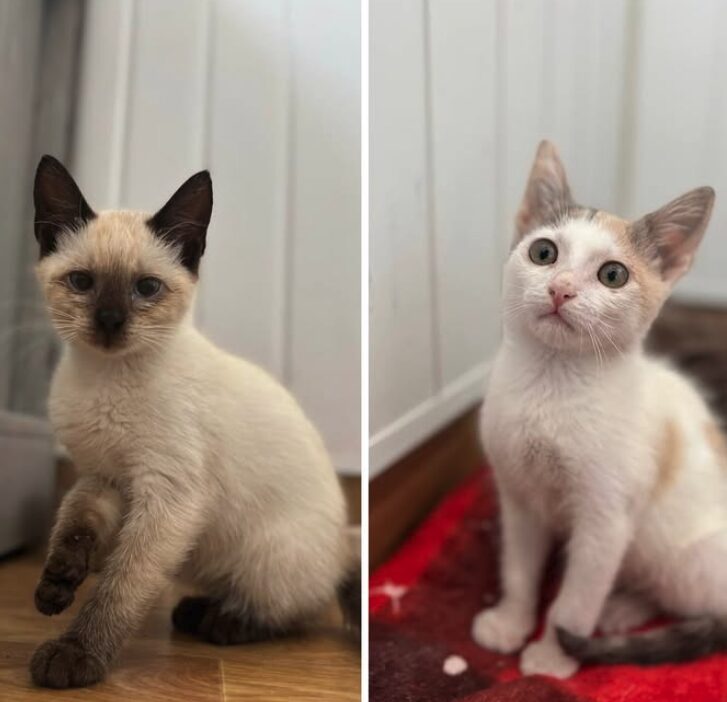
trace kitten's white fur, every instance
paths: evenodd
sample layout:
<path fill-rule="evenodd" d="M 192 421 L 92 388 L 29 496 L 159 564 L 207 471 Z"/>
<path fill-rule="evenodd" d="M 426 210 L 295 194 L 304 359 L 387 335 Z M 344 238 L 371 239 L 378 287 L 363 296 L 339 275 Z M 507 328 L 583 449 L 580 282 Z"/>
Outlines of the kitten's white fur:
<path fill-rule="evenodd" d="M 683 375 L 644 354 L 641 342 L 678 272 L 644 265 L 612 218 L 589 217 L 578 212 L 535 226 L 521 234 L 506 265 L 504 280 L 504 337 L 490 374 L 481 421 L 482 440 L 496 477 L 502 516 L 502 600 L 474 617 L 473 636 L 484 647 L 509 653 L 521 648 L 535 628 L 540 579 L 550 546 L 557 539 L 567 540 L 567 564 L 560 592 L 548 611 L 544 636 L 523 649 L 521 672 L 569 677 L 578 665 L 560 649 L 554 629 L 558 626 L 581 636 L 590 636 L 599 623 L 607 631 L 639 624 L 652 613 L 651 602 L 676 615 L 727 614 L 727 470 L 717 442 L 709 440 L 715 421 L 702 396 Z M 549 178 L 567 201 L 569 193 L 552 147 L 542 144 L 531 179 Z M 558 276 L 569 276 L 578 295 L 560 309 L 570 328 L 560 320 L 542 316 L 552 308 L 547 285 Z M 605 287 L 596 276 L 605 261 L 634 261 L 630 282 L 618 291 Z M 551 266 L 536 266 L 528 257 L 529 244 L 544 236 L 558 245 L 558 260 Z M 686 245 L 681 237 L 673 266 L 687 267 L 702 231 L 695 225 L 695 243 Z M 614 592 L 615 586 L 647 596 L 648 602 Z M 707 196 L 700 225 L 703 231 L 712 203 Z M 537 209 L 527 198 L 523 208 Z"/>

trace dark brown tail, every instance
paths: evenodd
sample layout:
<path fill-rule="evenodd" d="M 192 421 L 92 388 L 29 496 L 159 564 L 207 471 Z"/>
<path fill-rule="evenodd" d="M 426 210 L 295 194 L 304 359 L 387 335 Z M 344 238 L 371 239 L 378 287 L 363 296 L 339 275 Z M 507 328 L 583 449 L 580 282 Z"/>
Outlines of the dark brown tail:
<path fill-rule="evenodd" d="M 718 651 L 727 650 L 727 620 L 704 618 L 688 620 L 647 632 L 625 635 L 608 636 L 596 638 L 579 637 L 559 628 L 557 632 L 560 643 L 565 652 L 583 663 L 652 665 L 669 662 L 681 662 L 690 661 Z"/>
<path fill-rule="evenodd" d="M 342 582 L 338 585 L 338 600 L 344 616 L 345 623 L 356 636 L 360 637 L 361 629 L 361 571 L 360 564 L 358 564 L 349 571 Z"/>

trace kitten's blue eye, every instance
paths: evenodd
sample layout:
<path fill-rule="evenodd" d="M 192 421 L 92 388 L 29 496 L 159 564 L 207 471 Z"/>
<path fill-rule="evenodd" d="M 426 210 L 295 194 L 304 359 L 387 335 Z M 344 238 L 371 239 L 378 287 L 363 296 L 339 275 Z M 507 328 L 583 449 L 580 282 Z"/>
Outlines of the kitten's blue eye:
<path fill-rule="evenodd" d="M 87 273 L 80 271 L 74 271 L 68 274 L 67 279 L 69 285 L 75 292 L 86 292 L 93 287 L 93 277 Z"/>
<path fill-rule="evenodd" d="M 152 277 L 145 277 L 138 280 L 135 285 L 135 292 L 142 297 L 148 298 L 153 296 L 158 293 L 161 288 L 162 283 L 159 279 Z"/>
<path fill-rule="evenodd" d="M 629 278 L 629 273 L 626 267 L 620 263 L 615 261 L 611 261 L 604 264 L 598 271 L 598 278 L 603 285 L 612 288 L 619 288 L 625 285 Z"/>
<path fill-rule="evenodd" d="M 547 265 L 552 264 L 557 260 L 558 254 L 558 250 L 554 242 L 548 239 L 543 238 L 537 240 L 531 244 L 529 251 L 529 256 L 532 262 L 538 265 Z"/>

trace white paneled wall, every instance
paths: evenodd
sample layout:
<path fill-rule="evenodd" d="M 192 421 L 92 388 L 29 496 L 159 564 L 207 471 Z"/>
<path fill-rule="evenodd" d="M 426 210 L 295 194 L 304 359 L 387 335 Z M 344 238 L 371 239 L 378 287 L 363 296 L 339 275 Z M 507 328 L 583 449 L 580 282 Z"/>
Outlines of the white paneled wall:
<path fill-rule="evenodd" d="M 628 214 L 635 215 L 655 208 L 694 186 L 711 185 L 717 190 L 717 196 L 713 217 L 692 271 L 678 286 L 679 294 L 684 297 L 724 304 L 727 300 L 727 54 L 727 4 L 719 0 L 701 0 L 695 3 L 684 3 L 674 0 L 643 0 L 636 18 L 640 38 L 637 48 L 633 113 L 634 117 L 629 136 L 632 149 L 629 190 L 625 205 Z"/>
<path fill-rule="evenodd" d="M 266 366 L 290 387 L 320 428 L 341 472 L 360 471 L 360 7 L 355 0 L 91 0 L 88 4 L 74 170 L 92 205 L 99 208 L 128 207 L 155 210 L 193 171 L 210 167 L 215 187 L 215 205 L 201 277 L 197 314 L 203 327 L 219 344 Z"/>
<path fill-rule="evenodd" d="M 370 149 L 370 362 L 371 469 L 389 457 L 379 455 L 390 437 L 405 436 L 429 410 L 428 401 L 437 391 L 436 314 L 432 244 L 431 214 L 429 210 L 431 183 L 428 164 L 429 125 L 428 121 L 425 52 L 425 32 L 421 0 L 401 0 L 393 3 L 377 0 L 370 4 Z"/>
<path fill-rule="evenodd" d="M 371 466 L 373 475 L 482 397 L 486 362 L 498 344 L 500 270 L 508 249 L 514 217 L 538 141 L 546 136 L 557 143 L 568 168 L 576 198 L 600 207 L 618 209 L 623 181 L 623 116 L 632 8 L 626 0 L 530 0 L 526 2 L 463 0 L 371 0 L 370 229 L 371 265 Z"/>

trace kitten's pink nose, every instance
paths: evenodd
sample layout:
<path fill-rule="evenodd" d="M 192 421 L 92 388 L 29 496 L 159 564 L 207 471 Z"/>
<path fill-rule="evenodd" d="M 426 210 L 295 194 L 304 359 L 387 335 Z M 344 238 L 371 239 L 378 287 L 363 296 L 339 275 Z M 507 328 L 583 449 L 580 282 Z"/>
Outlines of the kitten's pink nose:
<path fill-rule="evenodd" d="M 556 310 L 562 306 L 567 301 L 576 297 L 577 293 L 571 281 L 567 280 L 553 280 L 548 288 L 548 291 Z"/>

